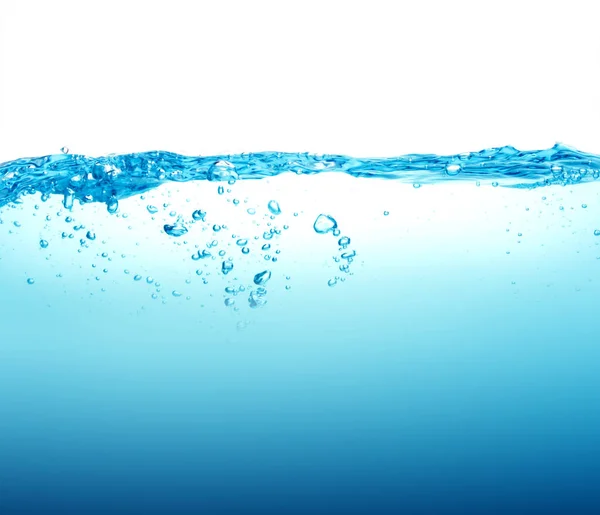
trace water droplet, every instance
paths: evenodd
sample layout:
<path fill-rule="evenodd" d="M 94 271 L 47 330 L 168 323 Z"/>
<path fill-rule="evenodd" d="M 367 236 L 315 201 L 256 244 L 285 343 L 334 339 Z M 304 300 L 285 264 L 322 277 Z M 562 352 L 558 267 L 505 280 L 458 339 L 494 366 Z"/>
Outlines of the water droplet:
<path fill-rule="evenodd" d="M 496 181 L 494 181 L 493 183 L 492 181 L 492 186 L 495 187 L 496 187 L 500 184 Z"/>
<path fill-rule="evenodd" d="M 594 230 L 594 235 L 596 236 L 600 236 L 600 231 L 599 229 L 595 229 L 597 230 Z"/>
<path fill-rule="evenodd" d="M 461 164 L 454 164 L 448 163 L 446 166 L 446 173 L 450 176 L 454 176 L 458 175 L 461 171 L 462 169 L 460 165 Z"/>
<path fill-rule="evenodd" d="M 422 186 L 421 185 L 420 183 L 414 183 L 413 186 L 413 188 L 418 189 Z"/>
<path fill-rule="evenodd" d="M 349 260 L 353 259 L 356 255 L 356 253 L 353 249 L 353 251 L 343 253 L 341 256 L 342 259 Z"/>
<path fill-rule="evenodd" d="M 172 296 L 175 297 L 181 297 L 182 294 L 178 291 L 177 290 L 173 290 L 172 292 Z"/>
<path fill-rule="evenodd" d="M 65 146 L 64 146 L 60 149 L 63 154 L 68 154 L 69 152 L 69 148 Z"/>
<path fill-rule="evenodd" d="M 219 195 L 223 195 L 225 190 L 223 186 L 219 186 L 217 190 L 217 192 Z"/>
<path fill-rule="evenodd" d="M 337 279 L 335 278 L 328 280 L 328 286 L 331 287 L 335 286 L 337 283 Z"/>
<path fill-rule="evenodd" d="M 384 216 L 388 216 L 389 215 L 389 211 L 384 211 L 383 214 Z"/>
<path fill-rule="evenodd" d="M 92 241 L 96 239 L 96 234 L 92 231 L 88 231 L 86 234 L 87 239 Z"/>
<path fill-rule="evenodd" d="M 137 273 L 134 277 L 135 282 L 136 281 L 140 281 L 142 278 L 142 276 L 138 274 Z"/>
<path fill-rule="evenodd" d="M 35 280 L 32 278 L 28 278 L 27 281 L 28 284 L 31 285 L 35 283 Z"/>
<path fill-rule="evenodd" d="M 220 231 L 222 227 L 220 225 L 216 224 L 214 225 L 213 226 L 213 230 L 214 232 L 218 232 Z"/>
<path fill-rule="evenodd" d="M 230 261 L 224 261 L 223 260 L 221 269 L 223 274 L 226 275 L 233 270 L 234 266 L 232 262 Z"/>
<path fill-rule="evenodd" d="M 324 214 L 320 214 L 314 223 L 313 227 L 315 231 L 319 234 L 325 234 L 336 229 L 337 228 L 337 224 L 336 220 L 332 217 Z"/>
<path fill-rule="evenodd" d="M 158 208 L 156 206 L 152 205 L 147 205 L 146 210 L 151 214 L 155 214 L 158 212 Z"/>
<path fill-rule="evenodd" d="M 247 245 L 248 241 L 247 239 L 238 239 L 236 243 L 239 247 L 240 246 L 244 247 L 243 246 Z"/>
<path fill-rule="evenodd" d="M 243 247 L 242 249 L 242 253 L 244 254 L 248 254 L 250 251 L 251 250 L 247 247 Z"/>
<path fill-rule="evenodd" d="M 254 208 L 248 208 L 247 211 L 248 214 L 253 215 L 257 212 L 256 211 Z"/>
<path fill-rule="evenodd" d="M 163 228 L 167 235 L 175 237 L 179 237 L 187 233 L 188 231 L 184 224 L 182 218 L 181 220 L 181 216 L 173 225 L 165 224 Z"/>
<path fill-rule="evenodd" d="M 219 160 L 212 165 L 209 169 L 207 175 L 207 179 L 212 182 L 225 181 L 232 185 L 239 177 L 233 164 L 227 161 L 223 160 Z"/>
<path fill-rule="evenodd" d="M 46 248 L 47 248 L 49 244 L 47 240 L 41 239 L 39 243 L 41 248 L 45 249 Z"/>
<path fill-rule="evenodd" d="M 585 203 L 580 206 L 585 209 L 586 208 L 588 207 L 587 204 L 586 205 Z"/>
<path fill-rule="evenodd" d="M 268 203 L 268 209 L 273 215 L 277 215 L 281 214 L 281 210 L 279 205 L 277 201 L 275 200 L 270 200 Z"/>
<path fill-rule="evenodd" d="M 154 280 L 151 276 L 147 276 L 146 279 L 146 281 L 148 284 L 152 284 Z"/>
<path fill-rule="evenodd" d="M 271 277 L 271 272 L 267 270 L 264 271 L 259 273 L 254 276 L 253 282 L 257 285 L 263 285 L 267 283 Z"/>
<path fill-rule="evenodd" d="M 235 300 L 231 298 L 226 298 L 224 301 L 225 306 L 229 307 L 234 305 L 235 304 Z"/>
<path fill-rule="evenodd" d="M 192 214 L 192 218 L 197 221 L 203 221 L 205 220 L 206 212 L 199 209 L 197 210 L 195 210 Z"/>

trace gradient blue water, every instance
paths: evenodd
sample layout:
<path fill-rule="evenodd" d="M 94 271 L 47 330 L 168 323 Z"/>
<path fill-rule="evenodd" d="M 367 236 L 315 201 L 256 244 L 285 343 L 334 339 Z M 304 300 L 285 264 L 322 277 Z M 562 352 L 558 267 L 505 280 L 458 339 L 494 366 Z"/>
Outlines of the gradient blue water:
<path fill-rule="evenodd" d="M 599 157 L 558 146 L 546 151 L 520 152 L 507 147 L 457 156 L 414 156 L 376 160 L 274 153 L 196 158 L 159 153 L 91 158 L 66 154 L 0 164 L 0 513 L 320 513 L 596 513 L 600 505 L 600 345 L 597 310 L 600 287 Z"/>

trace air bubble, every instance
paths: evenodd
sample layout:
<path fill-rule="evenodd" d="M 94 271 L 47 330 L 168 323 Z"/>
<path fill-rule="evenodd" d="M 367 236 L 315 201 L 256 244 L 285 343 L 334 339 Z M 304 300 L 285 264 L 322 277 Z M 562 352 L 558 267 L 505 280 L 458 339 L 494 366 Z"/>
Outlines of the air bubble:
<path fill-rule="evenodd" d="M 452 164 L 450 163 L 446 165 L 446 171 L 447 175 L 451 176 L 455 176 L 459 174 L 460 173 L 462 169 L 461 165 L 457 164 Z"/>
<path fill-rule="evenodd" d="M 196 221 L 204 221 L 206 214 L 206 212 L 201 210 L 195 210 L 192 214 L 192 218 Z"/>
<path fill-rule="evenodd" d="M 188 231 L 180 217 L 175 224 L 171 225 L 166 223 L 163 228 L 167 235 L 175 237 L 179 237 L 187 233 Z"/>
<path fill-rule="evenodd" d="M 271 277 L 271 273 L 268 269 L 264 271 L 259 273 L 254 276 L 253 280 L 254 284 L 259 285 L 263 285 L 267 283 Z"/>
<path fill-rule="evenodd" d="M 270 200 L 268 203 L 268 209 L 273 215 L 277 215 L 281 214 L 281 210 L 279 205 L 277 201 L 275 200 Z"/>
<path fill-rule="evenodd" d="M 325 234 L 329 232 L 334 231 L 337 227 L 337 223 L 335 219 L 329 215 L 320 214 L 315 221 L 313 227 L 315 231 L 319 234 Z"/>
<path fill-rule="evenodd" d="M 212 165 L 208 170 L 207 179 L 212 182 L 225 181 L 232 185 L 239 177 L 233 164 L 227 161 L 219 160 Z"/>

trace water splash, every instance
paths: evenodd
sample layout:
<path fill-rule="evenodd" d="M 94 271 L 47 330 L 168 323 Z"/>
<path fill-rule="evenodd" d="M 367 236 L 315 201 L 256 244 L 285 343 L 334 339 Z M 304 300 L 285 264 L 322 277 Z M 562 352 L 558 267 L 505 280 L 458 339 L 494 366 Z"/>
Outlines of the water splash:
<path fill-rule="evenodd" d="M 20 159 L 0 164 L 0 206 L 16 201 L 23 195 L 39 192 L 46 197 L 51 194 L 64 195 L 65 208 L 69 209 L 75 199 L 82 203 L 103 202 L 111 213 L 118 211 L 118 200 L 153 189 L 166 182 L 184 182 L 197 180 L 224 181 L 230 184 L 240 180 L 269 178 L 283 173 L 314 174 L 326 172 L 342 172 L 352 176 L 399 180 L 418 185 L 460 180 L 493 182 L 508 187 L 529 188 L 558 184 L 568 185 L 595 180 L 600 176 L 600 156 L 579 151 L 557 143 L 548 150 L 520 151 L 510 146 L 448 156 L 425 154 L 383 158 L 357 158 L 340 155 L 317 155 L 294 153 L 268 152 L 242 154 L 226 156 L 194 157 L 161 151 L 93 157 L 68 153 Z"/>

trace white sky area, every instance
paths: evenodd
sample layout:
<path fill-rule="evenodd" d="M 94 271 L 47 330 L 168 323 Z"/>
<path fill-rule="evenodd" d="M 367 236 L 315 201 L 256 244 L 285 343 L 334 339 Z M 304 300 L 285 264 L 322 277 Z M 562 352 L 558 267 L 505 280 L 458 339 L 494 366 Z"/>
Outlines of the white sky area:
<path fill-rule="evenodd" d="M 591 152 L 600 152 L 600 40 L 596 1 L 374 1 L 138 1 L 0 0 L 0 160 L 55 153 L 65 145 L 73 152 L 94 155 L 159 149 L 202 155 L 270 150 L 349 154 L 357 156 L 391 156 L 409 153 L 456 153 L 509 144 L 522 149 L 546 148 L 558 141 Z"/>

